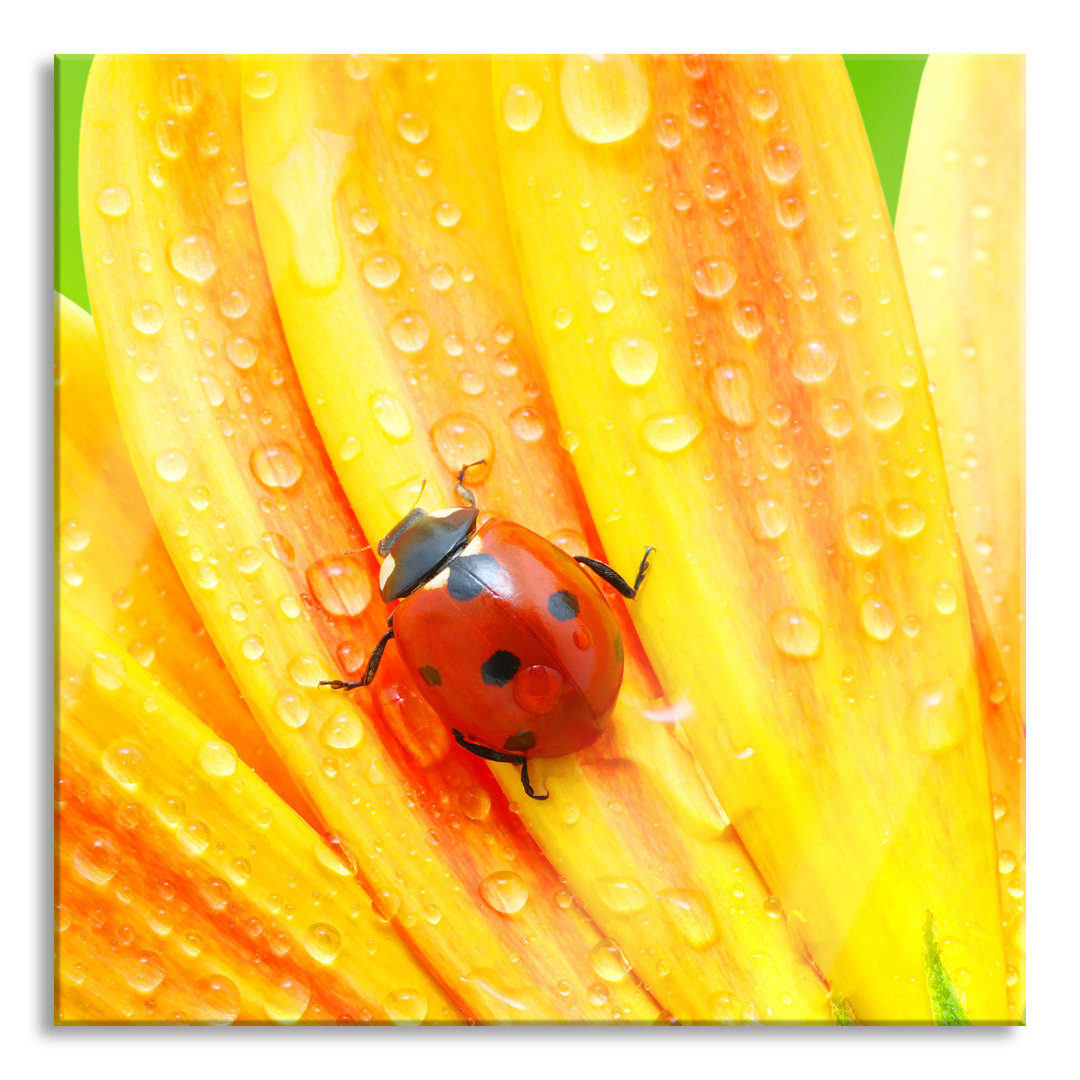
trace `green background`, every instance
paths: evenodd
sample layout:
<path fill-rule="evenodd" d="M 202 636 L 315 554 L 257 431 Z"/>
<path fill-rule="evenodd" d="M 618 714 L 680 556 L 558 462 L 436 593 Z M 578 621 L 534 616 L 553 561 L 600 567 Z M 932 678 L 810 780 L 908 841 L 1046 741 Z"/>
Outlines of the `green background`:
<path fill-rule="evenodd" d="M 915 101 L 926 55 L 845 55 L 844 59 L 860 107 L 891 217 L 894 216 Z M 58 291 L 88 310 L 89 305 L 82 261 L 77 212 L 77 168 L 79 119 L 92 56 L 67 55 L 56 57 L 55 72 L 55 286 Z"/>

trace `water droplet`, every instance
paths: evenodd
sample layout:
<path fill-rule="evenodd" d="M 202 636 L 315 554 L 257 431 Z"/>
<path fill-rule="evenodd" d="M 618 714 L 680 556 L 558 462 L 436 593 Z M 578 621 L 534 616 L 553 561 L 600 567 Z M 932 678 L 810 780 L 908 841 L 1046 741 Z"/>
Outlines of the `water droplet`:
<path fill-rule="evenodd" d="M 709 373 L 708 382 L 714 399 L 724 417 L 737 427 L 749 427 L 755 423 L 757 415 L 753 400 L 752 386 L 748 370 L 742 363 L 735 361 L 725 361 L 716 365 Z"/>
<path fill-rule="evenodd" d="M 777 112 L 779 105 L 779 98 L 774 90 L 768 87 L 759 87 L 750 92 L 747 105 L 749 113 L 759 120 L 764 121 L 770 119 Z"/>
<path fill-rule="evenodd" d="M 639 129 L 647 117 L 650 105 L 650 94 L 647 80 L 636 59 L 626 56 L 568 56 L 563 59 L 560 81 L 560 90 L 562 106 L 570 127 L 580 137 L 592 143 L 611 143 L 627 138 Z"/>
<path fill-rule="evenodd" d="M 643 436 L 649 447 L 658 453 L 673 454 L 685 448 L 697 437 L 701 429 L 700 423 L 694 414 L 687 412 L 674 414 L 657 414 L 646 419 L 643 423 Z"/>
<path fill-rule="evenodd" d="M 884 598 L 877 595 L 870 595 L 863 599 L 860 609 L 861 620 L 865 630 L 874 639 L 883 641 L 888 639 L 892 634 L 895 628 L 895 616 Z"/>
<path fill-rule="evenodd" d="M 886 509 L 886 518 L 889 528 L 899 536 L 907 538 L 918 534 L 924 528 L 926 520 L 926 514 L 921 505 L 910 499 L 898 499 L 890 502 Z"/>
<path fill-rule="evenodd" d="M 474 418 L 466 414 L 453 414 L 440 419 L 431 427 L 431 437 L 435 450 L 445 467 L 452 473 L 456 473 L 462 465 L 470 462 L 484 460 L 486 464 L 469 471 L 469 484 L 478 485 L 489 476 L 494 457 L 493 445 L 487 430 Z"/>
<path fill-rule="evenodd" d="M 512 433 L 518 438 L 526 442 L 534 442 L 539 440 L 545 432 L 545 423 L 540 413 L 525 406 L 514 411 L 508 419 L 508 425 Z"/>
<path fill-rule="evenodd" d="M 919 688 L 915 693 L 911 708 L 910 728 L 920 750 L 933 756 L 940 756 L 958 745 L 965 734 L 966 726 L 964 711 L 947 684 L 931 684 Z"/>
<path fill-rule="evenodd" d="M 461 210 L 456 204 L 449 202 L 444 202 L 437 205 L 434 212 L 434 216 L 437 223 L 446 228 L 450 228 L 458 224 L 461 218 Z M 462 273 L 463 281 L 465 275 Z"/>
<path fill-rule="evenodd" d="M 595 232 L 592 229 L 584 231 L 580 239 L 580 245 L 583 250 L 589 252 L 596 250 L 598 244 L 598 240 Z"/>
<path fill-rule="evenodd" d="M 375 393 L 370 400 L 371 408 L 377 422 L 386 435 L 394 441 L 403 441 L 411 434 L 413 427 L 408 411 L 399 399 L 390 393 Z"/>
<path fill-rule="evenodd" d="M 801 382 L 808 383 L 818 382 L 827 378 L 835 368 L 837 363 L 837 356 L 835 351 L 826 339 L 816 337 L 804 338 L 792 346 L 789 352 L 789 359 L 793 373 Z"/>
<path fill-rule="evenodd" d="M 705 196 L 712 201 L 719 201 L 724 199 L 732 189 L 732 183 L 730 175 L 725 167 L 715 162 L 711 162 L 705 166 L 703 185 Z"/>
<path fill-rule="evenodd" d="M 847 402 L 841 399 L 831 399 L 823 406 L 822 426 L 827 433 L 833 437 L 840 438 L 849 433 L 853 425 L 853 417 L 850 407 Z"/>
<path fill-rule="evenodd" d="M 121 217 L 127 213 L 131 204 L 131 197 L 127 189 L 121 186 L 112 186 L 102 189 L 98 197 L 98 206 L 100 211 L 108 217 Z"/>
<path fill-rule="evenodd" d="M 530 130 L 538 121 L 542 111 L 542 101 L 532 88 L 524 84 L 511 84 L 506 90 L 503 100 L 503 117 L 508 127 L 513 131 L 522 132 Z"/>
<path fill-rule="evenodd" d="M 209 740 L 201 746 L 198 754 L 200 767 L 209 775 L 223 777 L 232 775 L 236 769 L 238 760 L 237 755 L 232 746 L 225 742 L 216 740 Z"/>
<path fill-rule="evenodd" d="M 552 320 L 555 326 L 559 329 L 564 329 L 569 326 L 572 319 L 572 314 L 567 308 L 556 308 L 552 314 Z"/>
<path fill-rule="evenodd" d="M 678 889 L 665 889 L 658 894 L 675 924 L 677 932 L 690 948 L 700 951 L 710 948 L 717 940 L 718 930 L 708 901 L 704 894 L 696 890 Z"/>
<path fill-rule="evenodd" d="M 934 593 L 934 604 L 938 611 L 943 614 L 950 614 L 956 610 L 957 602 L 956 592 L 952 585 L 946 582 L 941 582 L 936 587 Z"/>
<path fill-rule="evenodd" d="M 300 1022 L 310 1002 L 310 988 L 299 978 L 292 975 L 285 975 L 263 990 L 262 1005 L 267 1017 L 275 1023 L 291 1025 Z"/>
<path fill-rule="evenodd" d="M 290 446 L 284 442 L 257 446 L 250 455 L 250 466 L 254 476 L 263 486 L 271 490 L 291 488 L 298 482 L 302 474 L 302 464 Z"/>
<path fill-rule="evenodd" d="M 239 370 L 246 370 L 251 368 L 257 361 L 259 354 L 259 348 L 258 343 L 249 337 L 242 335 L 233 335 L 227 339 L 225 349 L 229 361 Z"/>
<path fill-rule="evenodd" d="M 131 320 L 133 325 L 137 330 L 146 335 L 152 335 L 159 331 L 164 323 L 164 313 L 160 305 L 153 301 L 137 301 L 133 306 L 131 312 Z"/>
<path fill-rule="evenodd" d="M 72 852 L 72 861 L 75 868 L 82 877 L 97 885 L 103 885 L 111 881 L 119 869 L 121 860 L 120 853 L 114 841 L 107 835 L 103 833 L 91 837 L 77 845 Z"/>
<path fill-rule="evenodd" d="M 311 924 L 304 933 L 303 940 L 304 948 L 316 962 L 325 965 L 332 964 L 340 953 L 342 945 L 342 933 L 333 925 L 324 921 Z"/>
<path fill-rule="evenodd" d="M 277 698 L 275 704 L 277 715 L 288 727 L 296 729 L 301 728 L 308 720 L 310 713 L 310 704 L 306 696 L 302 692 L 290 690 L 280 693 Z"/>
<path fill-rule="evenodd" d="M 1017 864 L 1016 856 L 1010 850 L 1002 849 L 998 855 L 998 869 L 1001 874 L 1009 874 L 1014 870 Z"/>
<path fill-rule="evenodd" d="M 637 386 L 645 385 L 651 379 L 657 368 L 659 356 L 656 346 L 647 338 L 638 334 L 623 334 L 613 340 L 610 347 L 610 358 L 613 369 L 619 378 L 628 385 Z"/>
<path fill-rule="evenodd" d="M 884 538 L 884 531 L 880 514 L 873 508 L 867 505 L 862 505 L 855 508 L 846 516 L 844 525 L 845 537 L 850 547 L 856 554 L 864 556 L 873 555 L 881 549 Z"/>
<path fill-rule="evenodd" d="M 151 952 L 142 951 L 135 953 L 120 953 L 114 960 L 124 981 L 139 994 L 149 995 L 161 984 L 165 975 L 165 968 L 159 956 Z"/>
<path fill-rule="evenodd" d="M 693 283 L 697 292 L 704 297 L 715 298 L 725 295 L 734 285 L 738 277 L 736 265 L 730 260 L 722 257 L 707 257 L 698 261 L 693 271 Z"/>
<path fill-rule="evenodd" d="M 384 999 L 383 1007 L 389 1019 L 396 1023 L 420 1023 L 426 1018 L 428 1007 L 426 998 L 418 991 L 406 987 L 392 992 Z"/>
<path fill-rule="evenodd" d="M 389 335 L 394 345 L 403 352 L 414 353 L 422 350 L 429 340 L 429 328 L 422 316 L 414 312 L 400 312 L 391 322 L 389 328 Z"/>
<path fill-rule="evenodd" d="M 416 113 L 406 112 L 399 117 L 397 123 L 397 129 L 402 138 L 412 144 L 418 144 L 424 141 L 429 135 L 429 126 L 422 116 Z"/>
<path fill-rule="evenodd" d="M 807 209 L 803 200 L 797 194 L 790 194 L 777 200 L 775 206 L 775 212 L 777 219 L 781 226 L 790 229 L 796 228 L 805 220 Z"/>
<path fill-rule="evenodd" d="M 797 145 L 787 139 L 773 138 L 766 146 L 762 161 L 763 168 L 767 176 L 776 183 L 786 183 L 794 177 L 801 167 L 802 155 Z"/>
<path fill-rule="evenodd" d="M 82 523 L 74 519 L 69 519 L 62 524 L 60 532 L 62 544 L 71 551 L 76 552 L 85 549 L 89 543 L 91 537 L 90 530 Z"/>
<path fill-rule="evenodd" d="M 630 965 L 618 944 L 610 938 L 606 938 L 599 941 L 591 948 L 589 956 L 591 966 L 596 975 L 608 982 L 617 982 L 625 978 L 630 969 Z"/>
<path fill-rule="evenodd" d="M 524 907 L 528 899 L 528 889 L 524 881 L 516 873 L 509 871 L 502 871 L 487 875 L 480 884 L 480 892 L 483 899 L 493 910 L 505 914 L 514 914 Z"/>
<path fill-rule="evenodd" d="M 195 233 L 177 235 L 170 242 L 168 252 L 170 263 L 180 275 L 190 280 L 201 283 L 213 276 L 217 268 L 217 261 L 213 240 L 202 234 Z"/>
<path fill-rule="evenodd" d="M 623 913 L 631 913 L 643 909 L 649 901 L 649 897 L 638 881 L 631 878 L 613 877 L 602 877 L 597 880 L 596 884 L 601 900 L 612 910 Z"/>
<path fill-rule="evenodd" d="M 91 673 L 98 685 L 107 690 L 117 690 L 126 683 L 126 668 L 122 658 L 114 654 L 100 650 L 94 652 L 91 664 Z"/>
<path fill-rule="evenodd" d="M 273 94 L 276 89 L 278 81 L 276 73 L 269 71 L 256 71 L 250 73 L 245 81 L 245 92 L 251 97 L 257 99 L 264 99 Z"/>
<path fill-rule="evenodd" d="M 775 499 L 768 497 L 763 497 L 756 500 L 755 507 L 757 512 L 761 536 L 768 539 L 775 539 L 782 535 L 786 530 L 790 522 L 790 515 L 786 507 Z"/>
<path fill-rule="evenodd" d="M 265 649 L 265 643 L 259 635 L 250 635 L 242 640 L 241 645 L 242 654 L 248 659 L 253 661 L 258 659 L 262 656 Z"/>
<path fill-rule="evenodd" d="M 291 658 L 286 666 L 289 677 L 298 685 L 306 687 L 316 687 L 327 675 L 320 659 L 312 654 L 300 653 Z"/>
<path fill-rule="evenodd" d="M 863 413 L 869 423 L 878 430 L 886 430 L 894 426 L 903 415 L 903 404 L 899 395 L 888 387 L 876 387 L 866 391 L 863 397 Z"/>
<path fill-rule="evenodd" d="M 400 278 L 400 265 L 394 256 L 386 252 L 381 252 L 367 256 L 362 265 L 362 273 L 368 284 L 377 289 L 388 289 Z"/>
<path fill-rule="evenodd" d="M 461 810 L 465 817 L 473 821 L 481 821 L 486 819 L 491 809 L 491 798 L 483 788 L 472 787 L 464 790 L 461 796 Z"/>
<path fill-rule="evenodd" d="M 670 114 L 663 114 L 656 118 L 654 129 L 657 140 L 662 146 L 671 149 L 677 147 L 681 141 L 681 126 L 677 117 Z"/>
<path fill-rule="evenodd" d="M 129 790 L 134 790 L 149 773 L 149 762 L 141 748 L 128 741 L 120 740 L 111 744 L 102 754 L 102 765 L 115 782 Z"/>
<path fill-rule="evenodd" d="M 623 233 L 627 240 L 635 244 L 640 244 L 645 242 L 651 234 L 652 230 L 651 222 L 644 215 L 634 214 L 629 217 L 623 226 Z"/>
<path fill-rule="evenodd" d="M 799 609 L 783 609 L 774 616 L 771 622 L 771 631 L 774 642 L 781 651 L 790 656 L 802 658 L 817 656 L 821 647 L 822 635 L 820 623 L 813 614 Z"/>
<path fill-rule="evenodd" d="M 369 575 L 363 563 L 358 557 L 346 554 L 322 558 L 310 565 L 305 574 L 308 586 L 316 601 L 323 610 L 333 616 L 356 617 L 366 609 L 372 598 L 372 587 Z"/>
<path fill-rule="evenodd" d="M 861 313 L 862 307 L 861 301 L 858 295 L 852 292 L 847 292 L 840 296 L 837 303 L 837 315 L 845 323 L 852 324 L 857 321 Z"/>
<path fill-rule="evenodd" d="M 354 212 L 351 218 L 352 227 L 361 235 L 370 235 L 378 226 L 379 220 L 376 211 L 369 207 L 361 207 Z"/>
<path fill-rule="evenodd" d="M 348 750 L 355 748 L 361 741 L 363 737 L 363 727 L 354 714 L 348 711 L 343 711 L 327 718 L 320 729 L 319 736 L 324 745 L 331 749 Z M 279 700 L 279 716 L 280 714 L 280 698 Z"/>
<path fill-rule="evenodd" d="M 592 304 L 595 310 L 600 313 L 608 313 L 613 307 L 615 302 L 613 296 L 609 291 L 602 289 L 598 289 L 594 291 L 591 300 Z"/>

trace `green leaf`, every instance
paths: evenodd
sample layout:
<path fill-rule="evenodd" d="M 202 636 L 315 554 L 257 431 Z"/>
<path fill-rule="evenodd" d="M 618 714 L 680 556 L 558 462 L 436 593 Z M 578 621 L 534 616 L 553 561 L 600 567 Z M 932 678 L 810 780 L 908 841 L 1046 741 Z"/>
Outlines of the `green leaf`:
<path fill-rule="evenodd" d="M 924 930 L 925 968 L 932 1009 L 936 1024 L 942 1026 L 961 1026 L 970 1024 L 965 1012 L 959 995 L 952 983 L 942 960 L 933 929 L 933 916 L 928 910 Z"/>

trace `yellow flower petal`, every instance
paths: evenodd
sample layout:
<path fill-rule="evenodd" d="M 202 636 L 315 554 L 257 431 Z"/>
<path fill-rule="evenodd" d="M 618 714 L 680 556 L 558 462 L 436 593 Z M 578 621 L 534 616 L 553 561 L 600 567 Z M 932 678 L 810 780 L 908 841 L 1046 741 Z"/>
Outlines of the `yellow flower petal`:
<path fill-rule="evenodd" d="M 117 409 L 151 511 L 184 584 L 260 726 L 330 827 L 354 853 L 362 880 L 380 908 L 471 1014 L 480 1019 L 652 1020 L 658 1008 L 632 979 L 619 979 L 603 996 L 589 991 L 597 979 L 588 957 L 602 937 L 577 908 L 560 905 L 560 880 L 521 833 L 485 769 L 452 754 L 447 733 L 419 708 L 390 663 L 380 700 L 350 698 L 317 685 L 336 673 L 337 657 L 355 657 L 372 647 L 383 620 L 371 604 L 374 560 L 345 554 L 363 542 L 322 448 L 291 365 L 266 281 L 240 157 L 240 72 L 238 63 L 208 59 L 97 59 L 87 89 L 80 160 L 80 207 L 90 297 L 101 332 Z M 295 165 L 297 172 L 334 170 L 341 146 L 330 138 Z M 255 71 L 244 92 L 272 94 L 273 84 Z M 101 193 L 120 187 L 129 195 L 125 210 L 106 198 Z M 491 902 L 493 876 L 513 903 Z M 150 383 L 138 377 L 141 369 L 157 371 Z"/>
<path fill-rule="evenodd" d="M 748 851 L 785 905 L 800 912 L 814 958 L 863 1020 L 931 1020 L 923 963 L 923 929 L 928 909 L 971 1019 L 994 1021 L 1006 1016 L 996 857 L 961 570 L 927 387 L 885 209 L 849 82 L 839 59 L 536 58 L 496 61 L 494 99 L 525 86 L 540 100 L 539 120 L 527 130 L 497 126 L 506 196 L 529 305 L 560 418 L 579 441 L 574 460 L 606 551 L 616 566 L 631 565 L 645 541 L 658 547 L 651 578 L 631 614 L 669 698 L 686 702 L 682 727 Z M 596 112 L 592 84 L 617 85 L 615 112 Z M 647 116 L 631 105 L 645 91 L 651 102 Z M 957 598 L 953 607 L 935 602 L 944 586 Z"/>
<path fill-rule="evenodd" d="M 483 457 L 487 465 L 471 474 L 483 508 L 514 518 L 576 553 L 599 552 L 550 399 L 517 282 L 495 155 L 490 66 L 483 60 L 438 57 L 434 82 L 429 62 L 372 60 L 357 80 L 355 60 L 272 58 L 245 60 L 246 86 L 274 82 L 274 94 L 244 98 L 244 132 L 253 202 L 284 331 L 321 433 L 368 539 L 383 535 L 409 507 L 426 478 L 425 506 L 453 505 L 453 475 L 461 465 Z M 525 798 L 514 767 L 492 767 L 521 819 L 584 907 L 668 1012 L 683 1021 L 767 1019 L 825 1021 L 829 1015 L 821 985 L 789 931 L 784 915 L 673 736 L 680 708 L 656 701 L 654 681 L 639 652 L 630 647 L 622 700 L 608 736 L 581 755 L 529 764 L 532 777 L 551 797 L 541 805 Z M 591 955 L 599 986 L 624 968 L 606 947 Z"/>
<path fill-rule="evenodd" d="M 1024 246 L 1024 58 L 1019 56 L 930 56 L 920 86 L 897 211 L 897 242 L 929 375 L 935 384 L 934 402 L 957 529 L 971 564 L 1020 712 L 1024 716 L 1025 515 Z"/>

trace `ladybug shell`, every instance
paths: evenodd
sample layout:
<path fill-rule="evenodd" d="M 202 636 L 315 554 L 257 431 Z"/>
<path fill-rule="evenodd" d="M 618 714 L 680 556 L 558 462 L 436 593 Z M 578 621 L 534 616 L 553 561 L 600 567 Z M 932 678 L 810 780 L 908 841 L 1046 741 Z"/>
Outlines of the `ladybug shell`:
<path fill-rule="evenodd" d="M 508 520 L 489 519 L 441 572 L 402 601 L 393 613 L 395 643 L 421 694 L 449 725 L 483 747 L 527 757 L 555 757 L 576 752 L 597 740 L 609 722 L 623 676 L 623 648 L 617 622 L 599 587 L 571 557 L 536 533 Z"/>

